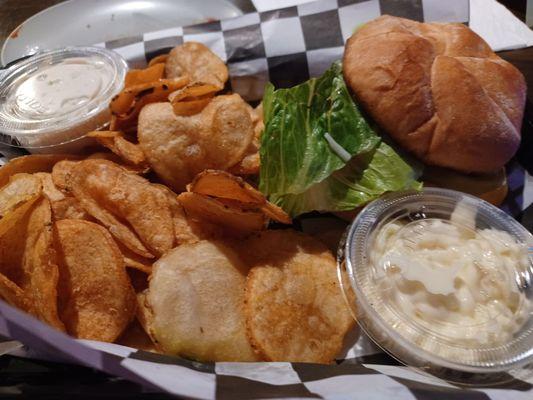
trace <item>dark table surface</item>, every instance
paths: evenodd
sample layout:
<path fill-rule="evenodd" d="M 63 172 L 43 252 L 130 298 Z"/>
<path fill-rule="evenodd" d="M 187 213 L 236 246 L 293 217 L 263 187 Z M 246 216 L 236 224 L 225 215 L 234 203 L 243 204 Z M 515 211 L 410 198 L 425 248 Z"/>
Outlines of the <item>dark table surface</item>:
<path fill-rule="evenodd" d="M 87 368 L 44 361 L 31 360 L 5 355 L 0 358 L 0 399 L 7 398 L 17 398 L 62 399 L 66 398 L 87 399 L 105 399 L 109 398 L 130 399 L 168 399 L 173 397 L 164 394 L 143 392 L 139 385 Z M 58 3 L 63 0 L 0 0 L 0 46 L 11 31 L 28 17 L 47 7 Z M 505 59 L 512 63 L 523 72 L 528 84 L 528 98 L 533 100 L 533 47 L 529 48 L 498 53 Z M 533 106 L 530 99 L 526 108 L 525 131 L 528 136 L 523 138 L 526 143 L 520 156 L 529 159 L 533 153 Z M 522 21 L 525 17 L 525 8 L 526 0 L 518 1 L 500 1 L 508 6 Z M 533 227 L 533 211 L 531 215 L 525 215 L 521 218 L 523 223 L 530 221 Z"/>

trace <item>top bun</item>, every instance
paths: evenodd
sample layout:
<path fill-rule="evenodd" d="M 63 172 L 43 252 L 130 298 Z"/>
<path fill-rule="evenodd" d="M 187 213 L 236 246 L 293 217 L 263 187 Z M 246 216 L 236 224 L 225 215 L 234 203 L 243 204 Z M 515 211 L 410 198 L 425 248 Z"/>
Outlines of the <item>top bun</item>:
<path fill-rule="evenodd" d="M 366 24 L 347 41 L 343 61 L 343 67 L 345 80 L 365 109 L 386 132 L 402 146 L 428 164 L 449 168 L 468 173 L 483 173 L 497 171 L 516 153 L 520 142 L 520 132 L 525 102 L 526 88 L 524 77 L 516 68 L 496 55 L 485 41 L 463 24 L 420 23 L 397 17 L 383 16 Z"/>

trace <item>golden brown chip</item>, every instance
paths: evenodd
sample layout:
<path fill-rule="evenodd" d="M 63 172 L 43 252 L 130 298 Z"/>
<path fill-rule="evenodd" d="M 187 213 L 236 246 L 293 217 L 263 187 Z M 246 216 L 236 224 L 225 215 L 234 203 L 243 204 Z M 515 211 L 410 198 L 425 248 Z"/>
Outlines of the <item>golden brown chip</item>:
<path fill-rule="evenodd" d="M 331 362 L 342 348 L 344 336 L 352 326 L 354 321 L 344 300 L 337 278 L 335 259 L 325 246 L 308 236 L 291 230 L 273 230 L 258 233 L 238 244 L 239 254 L 248 265 L 253 266 L 247 278 L 245 300 L 245 308 L 247 331 L 252 344 L 268 361 L 280 361 L 326 363 Z"/>
<path fill-rule="evenodd" d="M 0 273 L 0 298 L 1 298 L 11 305 L 24 311 L 29 313 L 33 313 L 33 309 L 31 301 L 21 288 L 18 286 L 4 275 Z"/>
<path fill-rule="evenodd" d="M 151 339 L 141 326 L 136 318 L 126 329 L 123 333 L 117 340 L 115 343 L 125 346 L 145 351 L 152 352 L 157 352 L 155 345 Z"/>
<path fill-rule="evenodd" d="M 119 131 L 92 131 L 86 136 L 95 138 L 101 145 L 107 148 L 122 159 L 121 160 L 129 164 L 137 166 L 146 167 L 146 159 L 144 154 L 139 146 L 125 139 L 124 134 Z"/>
<path fill-rule="evenodd" d="M 188 77 L 184 77 L 173 79 L 161 79 L 157 81 L 135 85 L 125 89 L 116 96 L 110 103 L 110 108 L 112 113 L 116 118 L 112 124 L 111 130 L 124 130 L 136 124 L 138 115 L 142 108 L 148 104 L 167 100 L 169 94 L 183 87 L 189 83 Z"/>
<path fill-rule="evenodd" d="M 287 224 L 291 224 L 291 218 L 279 207 L 267 201 L 263 194 L 240 178 L 224 171 L 210 170 L 206 170 L 196 176 L 192 183 L 188 187 L 188 191 L 213 197 L 223 199 L 235 200 L 244 203 L 241 207 L 250 209 L 252 206 L 262 211 L 268 217 L 279 222 Z"/>
<path fill-rule="evenodd" d="M 174 249 L 155 263 L 146 298 L 148 311 L 144 317 L 148 319 L 145 323 L 159 346 L 167 353 L 180 355 L 202 361 L 255 361 L 257 358 L 250 345 L 246 336 L 243 311 L 244 284 L 247 268 L 230 248 L 218 242 L 201 241 L 194 244 L 184 244 Z"/>
<path fill-rule="evenodd" d="M 165 67 L 163 63 L 157 63 L 144 69 L 130 69 L 126 74 L 124 86 L 127 88 L 138 84 L 147 83 L 153 82 L 163 78 Z"/>
<path fill-rule="evenodd" d="M 148 66 L 151 67 L 157 64 L 165 64 L 168 57 L 168 54 L 163 54 L 153 58 L 149 61 Z"/>
<path fill-rule="evenodd" d="M 247 210 L 231 207 L 211 197 L 190 192 L 184 192 L 177 197 L 184 208 L 188 216 L 198 219 L 207 221 L 221 226 L 232 232 L 239 233 L 243 233 L 262 230 L 265 229 L 268 221 L 264 214 L 260 211 L 256 210 Z"/>
<path fill-rule="evenodd" d="M 39 178 L 43 186 L 43 193 L 50 202 L 53 215 L 55 220 L 66 219 L 82 219 L 89 220 L 90 216 L 85 212 L 77 200 L 73 196 L 68 196 L 56 187 L 52 179 L 51 173 L 42 172 L 33 174 Z"/>
<path fill-rule="evenodd" d="M 220 88 L 224 87 L 225 83 L 228 79 L 228 71 L 227 67 L 222 60 L 203 44 L 195 42 L 187 42 L 172 49 L 166 60 L 166 74 L 167 78 L 177 78 L 185 75 L 190 77 L 191 82 L 200 82 L 214 85 Z"/>
<path fill-rule="evenodd" d="M 60 314 L 70 335 L 80 338 L 112 342 L 117 339 L 134 317 L 136 305 L 135 294 L 127 276 L 120 251 L 113 239 L 106 229 L 92 222 L 77 220 L 62 220 L 55 223 L 57 238 L 56 244 L 60 257 Z"/>
<path fill-rule="evenodd" d="M 0 168 L 0 187 L 4 186 L 8 183 L 11 176 L 20 173 L 27 173 L 29 174 L 37 172 L 50 172 L 55 164 L 61 160 L 70 159 L 79 159 L 80 157 L 75 155 L 57 154 L 44 154 L 42 155 L 27 155 L 12 159 L 6 164 Z"/>
<path fill-rule="evenodd" d="M 91 159 L 78 162 L 72 169 L 67 184 L 67 191 L 73 194 L 87 212 L 102 224 L 108 228 L 112 235 L 133 252 L 147 258 L 162 254 L 174 247 L 176 234 L 174 227 L 174 215 L 167 191 L 159 185 L 152 184 L 147 180 L 128 171 L 116 164 L 106 160 Z"/>
<path fill-rule="evenodd" d="M 22 287 L 32 301 L 35 315 L 52 326 L 60 330 L 65 331 L 63 323 L 59 318 L 57 309 L 58 299 L 57 289 L 59 274 L 53 240 L 52 229 L 52 213 L 49 201 L 46 197 L 42 197 L 32 210 L 28 223 L 23 264 L 24 276 Z"/>
<path fill-rule="evenodd" d="M 42 185 L 40 179 L 31 174 L 22 173 L 11 176 L 8 183 L 0 189 L 0 219 L 8 213 L 27 201 L 39 195 L 42 191 Z"/>
<path fill-rule="evenodd" d="M 188 117 L 176 116 L 170 104 L 166 103 L 151 104 L 143 108 L 139 117 L 138 135 L 139 143 L 151 166 L 161 179 L 169 186 L 177 192 L 184 191 L 186 184 L 191 182 L 195 175 L 206 169 L 215 169 L 226 170 L 240 161 L 253 138 L 253 128 L 247 104 L 238 95 L 216 96 L 200 113 Z"/>
<path fill-rule="evenodd" d="M 169 95 L 169 100 L 172 105 L 175 115 L 180 116 L 190 116 L 199 113 L 205 108 L 220 89 L 218 86 L 199 83 L 194 83 Z"/>

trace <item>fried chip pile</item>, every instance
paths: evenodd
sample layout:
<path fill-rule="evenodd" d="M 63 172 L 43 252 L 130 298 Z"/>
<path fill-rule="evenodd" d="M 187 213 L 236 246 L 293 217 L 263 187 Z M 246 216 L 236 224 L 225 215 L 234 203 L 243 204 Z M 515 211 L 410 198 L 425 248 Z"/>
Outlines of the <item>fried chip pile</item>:
<path fill-rule="evenodd" d="M 112 117 L 108 129 L 87 133 L 100 148 L 95 153 L 75 155 L 31 155 L 14 159 L 0 169 L 0 299 L 32 315 L 55 328 L 77 338 L 111 342 L 203 361 L 296 361 L 326 363 L 333 362 L 353 321 L 338 287 L 334 257 L 315 239 L 288 229 L 269 230 L 269 223 L 292 224 L 286 212 L 268 201 L 250 182 L 259 169 L 259 141 L 263 128 L 261 104 L 255 110 L 238 95 L 223 92 L 229 73 L 222 60 L 200 43 L 186 43 L 151 61 L 146 69 L 128 71 L 123 91 L 110 102 Z"/>

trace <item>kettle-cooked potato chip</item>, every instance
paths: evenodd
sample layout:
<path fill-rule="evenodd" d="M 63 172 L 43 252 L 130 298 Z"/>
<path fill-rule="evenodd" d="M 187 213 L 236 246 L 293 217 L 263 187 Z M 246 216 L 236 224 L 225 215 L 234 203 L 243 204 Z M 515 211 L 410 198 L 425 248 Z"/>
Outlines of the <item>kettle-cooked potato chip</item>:
<path fill-rule="evenodd" d="M 256 361 L 257 357 L 253 351 L 246 337 L 243 310 L 244 285 L 247 268 L 231 249 L 219 242 L 202 241 L 194 244 L 184 244 L 174 249 L 155 263 L 146 298 L 148 310 L 148 329 L 158 344 L 166 353 L 180 355 L 202 361 Z"/>
<path fill-rule="evenodd" d="M 31 301 L 21 288 L 18 286 L 4 275 L 0 272 L 0 298 L 4 300 L 11 305 L 24 311 L 28 313 L 33 313 L 33 307 Z"/>
<path fill-rule="evenodd" d="M 248 232 L 257 231 L 265 229 L 268 221 L 264 214 L 261 211 L 240 209 L 235 206 L 231 207 L 213 198 L 200 194 L 189 192 L 184 192 L 177 197 L 189 216 L 219 225 L 232 231 L 241 232 Z"/>
<path fill-rule="evenodd" d="M 42 172 L 33 174 L 41 179 L 43 187 L 43 193 L 50 202 L 53 214 L 55 220 L 66 219 L 80 219 L 91 220 L 90 216 L 85 211 L 74 197 L 65 195 L 62 191 L 57 188 L 52 179 L 52 175 L 50 173 Z"/>
<path fill-rule="evenodd" d="M 215 85 L 222 89 L 228 79 L 228 70 L 224 62 L 207 47 L 201 43 L 195 42 L 187 42 L 172 49 L 166 60 L 166 74 L 167 78 L 177 78 L 185 75 L 190 77 L 191 83 L 198 82 Z"/>
<path fill-rule="evenodd" d="M 91 222 L 78 220 L 62 220 L 55 223 L 57 238 L 56 244 L 59 255 L 60 277 L 60 314 L 69 334 L 79 338 L 112 342 L 118 338 L 134 317 L 136 306 L 135 294 L 127 276 L 122 256 L 118 247 L 107 230 L 101 226 Z"/>
<path fill-rule="evenodd" d="M 42 197 L 34 206 L 29 217 L 25 239 L 25 249 L 23 262 L 24 278 L 21 284 L 23 290 L 27 293 L 33 304 L 34 312 L 37 317 L 60 330 L 65 330 L 63 323 L 59 318 L 57 306 L 58 302 L 57 289 L 59 274 L 53 240 L 52 229 L 52 213 L 50 203 L 46 197 Z"/>
<path fill-rule="evenodd" d="M 170 104 L 166 103 L 151 104 L 143 108 L 139 116 L 138 133 L 139 143 L 151 166 L 161 179 L 174 190 L 178 192 L 183 191 L 186 185 L 191 182 L 195 175 L 206 169 L 218 169 L 225 170 L 240 162 L 253 138 L 253 127 L 248 106 L 238 94 L 215 97 L 200 113 L 190 116 L 176 116 Z"/>
<path fill-rule="evenodd" d="M 0 218 L 4 216 L 9 212 L 13 210 L 20 205 L 33 198 L 34 198 L 40 194 L 42 190 L 42 185 L 40 179 L 31 174 L 22 173 L 11 176 L 8 183 L 0 189 Z"/>
<path fill-rule="evenodd" d="M 279 207 L 267 201 L 263 194 L 242 179 L 224 171 L 206 170 L 196 176 L 192 183 L 187 187 L 188 191 L 218 198 L 233 200 L 244 203 L 244 206 L 249 205 L 258 208 L 270 218 L 276 221 L 287 224 L 291 224 L 291 218 Z"/>
<path fill-rule="evenodd" d="M 290 230 L 272 230 L 258 233 L 237 244 L 239 254 L 245 263 L 253 267 L 248 276 L 246 285 L 245 308 L 247 331 L 252 344 L 268 361 L 279 361 L 330 363 L 341 349 L 344 337 L 354 322 L 342 295 L 337 278 L 336 261 L 326 247 L 309 236 Z"/>
<path fill-rule="evenodd" d="M 61 160 L 70 159 L 79 159 L 80 157 L 76 155 L 64 154 L 33 154 L 15 158 L 11 160 L 6 164 L 0 168 L 0 187 L 4 186 L 8 183 L 11 176 L 20 173 L 27 173 L 29 174 L 39 172 L 50 172 L 55 164 Z"/>
<path fill-rule="evenodd" d="M 122 161 L 135 166 L 146 167 L 146 158 L 140 147 L 140 146 L 125 139 L 123 132 L 117 131 L 94 131 L 88 133 L 87 136 L 95 138 L 103 146 L 110 150 L 119 157 Z"/>

